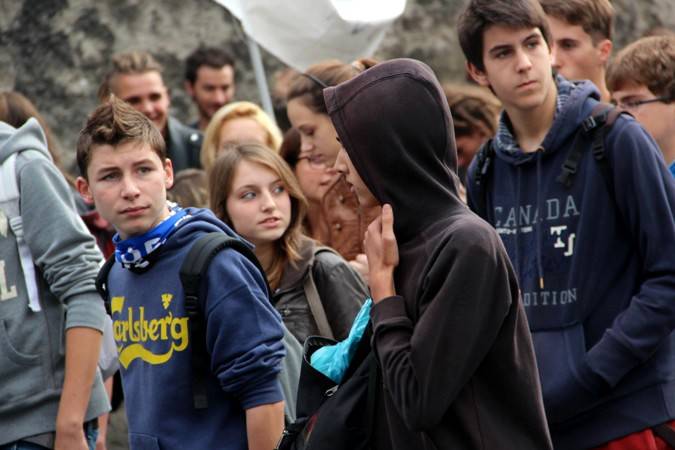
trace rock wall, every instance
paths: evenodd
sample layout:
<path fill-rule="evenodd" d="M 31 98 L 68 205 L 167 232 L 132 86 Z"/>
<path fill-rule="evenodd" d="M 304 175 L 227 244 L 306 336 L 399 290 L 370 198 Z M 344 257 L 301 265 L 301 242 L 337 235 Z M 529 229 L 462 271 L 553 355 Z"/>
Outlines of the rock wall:
<path fill-rule="evenodd" d="M 230 48 L 237 61 L 237 98 L 259 100 L 243 31 L 237 21 L 223 8 L 211 0 L 194 0 L 187 2 L 179 0 L 0 0 L 0 90 L 15 89 L 25 94 L 36 104 L 60 139 L 67 160 L 72 158 L 74 143 L 87 114 L 96 104 L 95 93 L 112 54 L 129 49 L 146 49 L 152 52 L 165 67 L 165 81 L 172 90 L 172 113 L 184 120 L 193 119 L 195 112 L 182 87 L 183 61 L 187 54 L 202 43 Z M 428 63 L 442 80 L 462 79 L 464 63 L 454 28 L 455 17 L 463 4 L 463 0 L 409 0 L 404 15 L 393 25 L 375 56 L 382 59 L 405 56 L 419 59 Z M 675 29 L 675 0 L 613 0 L 617 11 L 615 46 L 620 47 L 638 37 L 648 28 L 659 25 Z M 263 50 L 264 63 L 268 74 L 284 66 L 277 59 Z"/>

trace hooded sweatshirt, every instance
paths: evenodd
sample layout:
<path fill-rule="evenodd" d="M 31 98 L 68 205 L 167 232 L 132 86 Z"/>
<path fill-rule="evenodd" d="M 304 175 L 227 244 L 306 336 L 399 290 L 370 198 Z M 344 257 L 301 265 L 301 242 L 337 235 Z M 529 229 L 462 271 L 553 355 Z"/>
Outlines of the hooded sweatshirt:
<path fill-rule="evenodd" d="M 38 435 L 47 443 L 51 438 L 43 436 L 54 431 L 59 402 L 64 379 L 65 330 L 74 327 L 86 327 L 102 331 L 106 312 L 103 303 L 95 288 L 95 280 L 102 257 L 93 239 L 75 211 L 71 192 L 62 175 L 51 161 L 43 131 L 35 119 L 31 119 L 17 130 L 0 121 L 0 165 L 11 155 L 17 154 L 16 169 L 23 234 L 36 268 L 40 311 L 31 311 L 14 230 L 8 225 L 9 205 L 0 203 L 0 445 Z M 84 420 L 94 419 L 109 409 L 101 377 L 96 373 Z"/>
<path fill-rule="evenodd" d="M 499 133 L 493 142 L 496 154 L 488 181 L 488 219 L 499 232 L 519 277 L 523 299 L 534 341 L 548 419 L 556 450 L 589 448 L 675 418 L 675 185 L 652 138 L 630 116 L 622 115 L 614 122 L 605 140 L 605 153 L 614 183 L 611 195 L 598 163 L 593 158 L 589 140 L 570 189 L 556 181 L 583 119 L 589 116 L 600 95 L 590 82 L 571 83 L 558 76 L 558 99 L 553 123 L 538 152 L 524 153 L 513 138 L 506 113 L 502 116 Z M 468 192 L 470 204 L 476 199 L 475 161 L 469 172 Z"/>
<path fill-rule="evenodd" d="M 283 401 L 277 377 L 284 352 L 280 317 L 267 298 L 263 277 L 248 259 L 237 251 L 229 249 L 217 253 L 210 264 L 200 292 L 208 294 L 201 300 L 211 372 L 207 380 L 208 408 L 198 410 L 193 407 L 192 384 L 193 370 L 188 328 L 188 320 L 179 270 L 192 244 L 207 232 L 224 232 L 235 237 L 234 232 L 206 209 L 186 208 L 187 214 L 160 248 L 153 253 L 149 267 L 143 270 L 128 270 L 116 262 L 108 275 L 108 285 L 115 338 L 118 348 L 129 427 L 130 446 L 132 450 L 155 450 L 160 448 L 190 450 L 212 449 L 243 450 L 248 448 L 245 419 L 245 409 Z"/>
<path fill-rule="evenodd" d="M 533 350 L 514 272 L 496 232 L 466 208 L 457 194 L 456 151 L 448 103 L 432 71 L 424 64 L 410 59 L 398 59 L 379 64 L 349 81 L 324 91 L 327 108 L 341 141 L 360 177 L 380 203 L 392 204 L 400 260 L 394 274 L 396 296 L 384 299 L 372 307 L 373 345 L 384 381 L 378 392 L 373 445 L 375 449 L 551 449 Z"/>

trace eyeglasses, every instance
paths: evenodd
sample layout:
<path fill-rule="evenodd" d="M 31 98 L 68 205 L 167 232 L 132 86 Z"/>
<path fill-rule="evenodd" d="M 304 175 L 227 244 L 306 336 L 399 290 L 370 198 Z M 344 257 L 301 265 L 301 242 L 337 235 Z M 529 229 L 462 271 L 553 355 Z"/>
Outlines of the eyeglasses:
<path fill-rule="evenodd" d="M 612 102 L 615 104 L 624 109 L 628 110 L 635 109 L 640 106 L 644 104 L 654 103 L 659 102 L 669 102 L 671 99 L 667 96 L 656 97 L 651 99 L 639 100 L 623 102 Z"/>
<path fill-rule="evenodd" d="M 311 168 L 319 170 L 324 169 L 328 166 L 325 156 L 321 154 L 315 154 L 317 155 L 312 154 L 307 156 L 298 157 L 297 160 L 299 161 L 304 159 L 307 160 Z"/>

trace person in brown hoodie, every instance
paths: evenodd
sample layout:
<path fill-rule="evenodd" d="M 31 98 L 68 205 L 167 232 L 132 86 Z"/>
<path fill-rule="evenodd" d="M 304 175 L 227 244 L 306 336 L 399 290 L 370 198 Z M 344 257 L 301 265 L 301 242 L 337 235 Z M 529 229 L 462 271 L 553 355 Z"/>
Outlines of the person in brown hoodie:
<path fill-rule="evenodd" d="M 371 446 L 375 449 L 497 449 L 544 450 L 552 448 L 544 412 L 533 347 L 515 275 L 498 234 L 468 209 L 458 197 L 457 158 L 451 117 L 444 93 L 430 67 L 412 59 L 396 59 L 379 64 L 348 81 L 324 90 L 327 108 L 342 146 L 335 167 L 345 176 L 363 207 L 383 205 L 381 215 L 368 228 L 365 237 L 373 305 L 371 313 L 373 332 L 372 346 L 381 370 L 382 383 L 378 386 L 376 415 Z"/>

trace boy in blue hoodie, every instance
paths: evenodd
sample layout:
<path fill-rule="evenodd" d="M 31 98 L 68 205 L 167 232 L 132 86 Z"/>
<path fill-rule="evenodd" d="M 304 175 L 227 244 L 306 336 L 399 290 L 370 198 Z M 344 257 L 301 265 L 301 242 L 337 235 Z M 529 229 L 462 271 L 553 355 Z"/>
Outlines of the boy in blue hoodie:
<path fill-rule="evenodd" d="M 652 138 L 631 117 L 619 115 L 604 138 L 605 175 L 591 148 L 591 139 L 576 132 L 598 103 L 599 91 L 589 82 L 570 83 L 561 76 L 552 76 L 549 30 L 543 10 L 537 0 L 472 0 L 459 18 L 458 35 L 472 78 L 481 85 L 489 86 L 504 106 L 497 135 L 491 144 L 495 154 L 487 166 L 474 161 L 469 169 L 468 196 L 470 206 L 481 211 L 501 236 L 517 273 L 535 347 L 549 425 L 556 450 L 589 448 L 624 439 L 654 441 L 653 433 L 664 434 L 661 427 L 675 418 L 675 222 L 675 185 Z M 583 148 L 571 183 L 565 185 L 557 180 L 574 145 Z M 630 444 L 638 450 L 652 447 Z"/>
<path fill-rule="evenodd" d="M 193 408 L 191 346 L 183 290 L 178 273 L 186 254 L 197 239 L 210 231 L 235 234 L 208 210 L 191 208 L 183 209 L 167 203 L 166 192 L 173 182 L 172 162 L 166 158 L 164 141 L 156 127 L 142 114 L 115 98 L 95 109 L 80 135 L 77 148 L 77 159 L 81 175 L 77 181 L 78 190 L 86 201 L 93 202 L 100 214 L 115 227 L 116 261 L 107 279 L 115 337 L 119 354 L 132 449 L 271 449 L 283 429 L 283 402 L 277 376 L 284 353 L 280 318 L 266 297 L 264 279 L 247 258 L 231 249 L 218 253 L 211 262 L 202 291 L 207 293 L 202 303 L 211 373 L 206 381 L 209 408 Z"/>

